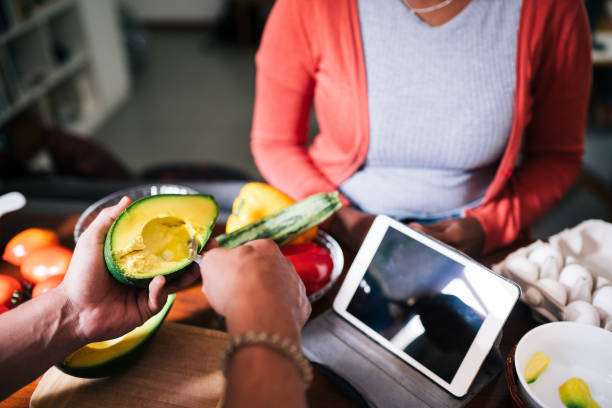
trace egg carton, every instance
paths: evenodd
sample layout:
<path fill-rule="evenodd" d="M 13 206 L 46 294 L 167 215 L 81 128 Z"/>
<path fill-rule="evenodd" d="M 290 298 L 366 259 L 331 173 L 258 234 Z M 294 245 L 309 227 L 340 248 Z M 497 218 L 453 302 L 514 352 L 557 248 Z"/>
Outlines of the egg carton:
<path fill-rule="evenodd" d="M 574 321 L 594 325 L 612 331 L 612 224 L 599 220 L 587 220 L 571 229 L 567 229 L 549 238 L 547 243 L 539 240 L 528 246 L 519 249 L 510 254 L 501 262 L 491 267 L 494 271 L 516 282 L 522 288 L 521 299 L 530 306 L 536 319 L 542 321 Z"/>

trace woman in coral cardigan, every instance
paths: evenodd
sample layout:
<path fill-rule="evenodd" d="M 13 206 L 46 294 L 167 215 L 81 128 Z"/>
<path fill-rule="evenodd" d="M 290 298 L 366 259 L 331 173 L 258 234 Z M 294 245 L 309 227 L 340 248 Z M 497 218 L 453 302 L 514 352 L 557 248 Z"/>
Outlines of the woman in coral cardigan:
<path fill-rule="evenodd" d="M 590 33 L 582 0 L 277 0 L 270 16 L 256 58 L 257 68 L 256 95 L 251 146 L 259 170 L 270 183 L 298 199 L 316 192 L 340 191 L 346 205 L 329 224 L 333 234 L 355 249 L 376 214 L 383 213 L 404 221 L 473 256 L 510 243 L 558 200 L 571 185 L 580 169 L 584 141 L 585 119 L 591 81 Z M 320 131 L 309 145 L 307 131 L 313 103 Z"/>

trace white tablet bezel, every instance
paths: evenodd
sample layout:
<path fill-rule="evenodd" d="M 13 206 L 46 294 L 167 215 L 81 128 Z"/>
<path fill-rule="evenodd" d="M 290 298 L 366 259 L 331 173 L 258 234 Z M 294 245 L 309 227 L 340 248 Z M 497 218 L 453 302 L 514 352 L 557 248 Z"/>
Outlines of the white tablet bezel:
<path fill-rule="evenodd" d="M 389 217 L 381 215 L 376 217 L 367 235 L 348 272 L 344 282 L 334 301 L 333 306 L 334 311 L 351 323 L 379 344 L 415 368 L 455 396 L 461 397 L 466 394 L 478 371 L 489 352 L 520 295 L 520 288 L 513 282 L 497 274 L 458 251 Z M 499 279 L 501 291 L 496 296 L 496 307 L 488 313 L 451 382 L 447 382 L 410 356 L 402 351 L 394 347 L 392 343 L 352 315 L 346 310 L 352 298 L 368 268 L 386 232 L 390 226 L 430 248 L 467 267 L 487 273 L 492 274 Z"/>

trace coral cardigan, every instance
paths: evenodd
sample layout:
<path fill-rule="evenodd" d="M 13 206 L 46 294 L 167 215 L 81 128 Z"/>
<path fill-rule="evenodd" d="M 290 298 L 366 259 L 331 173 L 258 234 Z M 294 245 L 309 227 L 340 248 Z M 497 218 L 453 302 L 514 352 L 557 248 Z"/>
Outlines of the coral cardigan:
<path fill-rule="evenodd" d="M 369 125 L 365 68 L 357 4 L 357 0 L 277 0 L 268 21 L 256 59 L 257 68 L 256 93 L 251 146 L 256 163 L 262 174 L 270 183 L 298 199 L 316 192 L 332 192 L 363 164 L 368 150 Z M 466 212 L 466 216 L 477 218 L 485 230 L 485 251 L 511 243 L 522 228 L 529 226 L 558 200 L 571 185 L 580 169 L 584 143 L 586 113 L 592 76 L 590 32 L 582 0 L 523 0 L 518 34 L 514 115 L 509 141 L 493 180 L 479 206 Z M 309 146 L 307 130 L 313 100 L 320 131 Z"/>

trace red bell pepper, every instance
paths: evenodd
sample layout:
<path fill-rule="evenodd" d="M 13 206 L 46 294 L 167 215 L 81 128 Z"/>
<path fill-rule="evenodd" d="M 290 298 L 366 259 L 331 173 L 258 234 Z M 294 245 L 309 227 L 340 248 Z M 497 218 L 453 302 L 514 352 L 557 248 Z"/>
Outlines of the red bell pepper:
<path fill-rule="evenodd" d="M 333 261 L 328 250 L 311 242 L 293 245 L 281 248 L 282 253 L 290 260 L 299 275 L 306 286 L 308 294 L 319 289 L 329 282 L 333 266 Z"/>
<path fill-rule="evenodd" d="M 307 294 L 310 294 L 316 292 L 324 287 L 329 283 L 330 279 L 329 278 L 325 280 L 320 282 L 312 283 L 305 283 L 305 286 Z"/>

